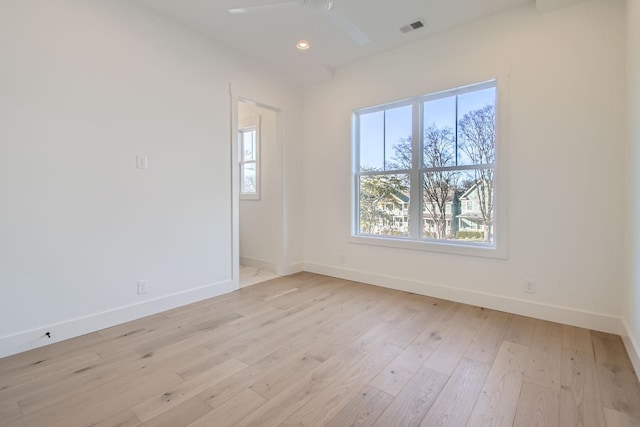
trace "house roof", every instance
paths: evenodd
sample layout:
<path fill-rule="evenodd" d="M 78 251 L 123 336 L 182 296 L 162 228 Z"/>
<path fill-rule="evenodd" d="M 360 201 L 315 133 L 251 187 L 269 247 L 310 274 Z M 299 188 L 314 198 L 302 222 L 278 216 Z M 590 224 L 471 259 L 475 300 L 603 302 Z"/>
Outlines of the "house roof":
<path fill-rule="evenodd" d="M 476 181 L 474 184 L 469 187 L 466 191 L 462 192 L 462 193 L 460 196 L 461 199 L 466 199 L 478 186 L 481 181 Z"/>
<path fill-rule="evenodd" d="M 456 216 L 458 218 L 465 219 L 480 220 L 484 219 L 481 213 L 476 211 L 471 211 L 473 212 L 467 212 L 463 214 L 460 214 Z"/>
<path fill-rule="evenodd" d="M 393 194 L 394 198 L 395 197 L 402 202 L 407 203 L 409 202 L 410 198 L 408 195 L 400 191 L 394 191 Z"/>

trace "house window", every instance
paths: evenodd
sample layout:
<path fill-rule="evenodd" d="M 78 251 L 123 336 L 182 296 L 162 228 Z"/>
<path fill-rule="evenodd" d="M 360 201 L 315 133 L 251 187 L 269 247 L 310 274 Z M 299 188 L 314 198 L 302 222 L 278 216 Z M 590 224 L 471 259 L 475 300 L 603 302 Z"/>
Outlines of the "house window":
<path fill-rule="evenodd" d="M 353 236 L 358 237 L 369 237 L 430 243 L 478 246 L 491 249 L 496 247 L 496 236 L 494 200 L 496 157 L 496 98 L 497 84 L 495 80 L 415 98 L 410 100 L 354 111 L 354 215 Z M 401 227 L 387 220 L 394 214 L 387 207 L 388 203 L 401 203 L 408 206 L 408 219 Z M 469 234 L 466 230 L 480 230 Z"/>
<path fill-rule="evenodd" d="M 239 129 L 239 136 L 240 182 L 240 199 L 259 200 L 259 181 L 260 177 L 259 162 L 259 154 L 260 150 L 259 143 L 259 134 L 257 125 L 252 125 Z"/>

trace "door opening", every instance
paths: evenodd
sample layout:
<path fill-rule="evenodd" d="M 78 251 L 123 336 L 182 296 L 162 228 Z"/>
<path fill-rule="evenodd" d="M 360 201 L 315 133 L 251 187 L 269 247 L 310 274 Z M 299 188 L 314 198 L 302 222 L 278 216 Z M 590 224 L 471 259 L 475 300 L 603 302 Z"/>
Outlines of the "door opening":
<path fill-rule="evenodd" d="M 241 98 L 237 104 L 238 187 L 238 215 L 239 287 L 245 287 L 278 277 L 278 266 L 282 243 L 282 198 L 281 171 L 282 167 L 278 137 L 278 111 Z"/>

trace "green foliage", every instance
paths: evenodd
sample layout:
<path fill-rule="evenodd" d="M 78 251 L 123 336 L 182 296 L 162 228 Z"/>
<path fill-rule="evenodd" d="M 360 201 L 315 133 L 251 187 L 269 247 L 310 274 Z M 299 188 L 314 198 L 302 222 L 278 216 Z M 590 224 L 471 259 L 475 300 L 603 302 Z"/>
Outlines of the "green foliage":
<path fill-rule="evenodd" d="M 459 239 L 482 240 L 484 239 L 484 232 L 480 231 L 458 231 L 456 234 L 456 238 Z"/>
<path fill-rule="evenodd" d="M 370 234 L 375 232 L 375 226 L 392 221 L 392 216 L 384 207 L 384 203 L 397 203 L 396 196 L 401 195 L 408 192 L 408 186 L 405 179 L 396 175 L 363 175 L 360 181 L 360 228 L 363 233 Z M 386 235 L 393 235 L 397 234 L 397 230 L 385 228 L 385 230 L 379 230 Z"/>

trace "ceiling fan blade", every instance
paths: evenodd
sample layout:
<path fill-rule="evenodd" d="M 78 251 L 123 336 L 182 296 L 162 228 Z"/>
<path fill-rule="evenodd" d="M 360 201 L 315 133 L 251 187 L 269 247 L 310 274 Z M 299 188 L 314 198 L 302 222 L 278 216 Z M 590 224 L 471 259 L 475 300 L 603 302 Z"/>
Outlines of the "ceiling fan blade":
<path fill-rule="evenodd" d="M 295 0 L 291 1 L 284 1 L 276 3 L 261 5 L 250 6 L 235 8 L 228 9 L 228 12 L 232 14 L 247 14 L 251 13 L 281 9 L 293 7 L 300 6 L 305 4 L 306 0 Z"/>
<path fill-rule="evenodd" d="M 362 46 L 366 45 L 370 40 L 362 30 L 358 27 L 350 20 L 345 16 L 334 10 L 336 9 L 330 9 L 326 14 L 330 21 L 339 28 L 359 45 Z"/>

